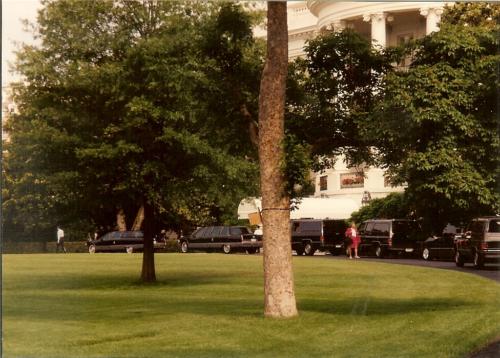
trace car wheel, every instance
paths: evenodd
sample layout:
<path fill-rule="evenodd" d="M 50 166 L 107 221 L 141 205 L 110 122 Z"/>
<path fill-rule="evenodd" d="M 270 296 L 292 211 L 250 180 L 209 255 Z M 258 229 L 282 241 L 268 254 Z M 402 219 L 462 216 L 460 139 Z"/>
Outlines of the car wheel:
<path fill-rule="evenodd" d="M 183 253 L 187 253 L 188 251 L 188 243 L 186 241 L 182 241 L 181 244 L 181 252 Z"/>
<path fill-rule="evenodd" d="M 94 254 L 96 251 L 96 246 L 94 245 L 90 245 L 88 249 L 88 250 L 90 254 Z"/>
<path fill-rule="evenodd" d="M 230 244 L 224 244 L 222 248 L 222 249 L 225 254 L 229 254 L 231 252 L 231 248 Z"/>
<path fill-rule="evenodd" d="M 379 245 L 377 245 L 375 249 L 375 256 L 378 258 L 383 258 L 384 254 L 382 247 Z"/>
<path fill-rule="evenodd" d="M 305 243 L 303 251 L 304 251 L 305 255 L 310 256 L 314 255 L 315 251 L 316 251 L 312 245 L 311 243 Z"/>
<path fill-rule="evenodd" d="M 134 248 L 132 247 L 127 247 L 126 249 L 126 253 L 131 254 L 134 252 Z"/>
<path fill-rule="evenodd" d="M 426 247 L 425 247 L 422 252 L 422 258 L 425 260 L 430 260 L 432 259 L 430 249 Z"/>
<path fill-rule="evenodd" d="M 474 268 L 478 268 L 478 269 L 483 267 L 484 265 L 484 260 L 481 254 L 476 250 L 474 254 L 473 263 Z"/>
<path fill-rule="evenodd" d="M 456 266 L 461 267 L 465 266 L 464 265 L 464 260 L 462 255 L 461 255 L 459 250 L 456 250 L 455 255 L 455 262 Z"/>

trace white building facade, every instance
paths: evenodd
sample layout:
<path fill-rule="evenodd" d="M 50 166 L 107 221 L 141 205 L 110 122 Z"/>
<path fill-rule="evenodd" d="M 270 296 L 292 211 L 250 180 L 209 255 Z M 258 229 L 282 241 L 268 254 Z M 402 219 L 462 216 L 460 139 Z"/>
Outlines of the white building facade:
<path fill-rule="evenodd" d="M 304 47 L 307 41 L 315 36 L 321 29 L 330 29 L 337 31 L 347 28 L 353 29 L 366 38 L 371 40 L 375 48 L 382 48 L 388 46 L 395 46 L 410 40 L 419 38 L 438 30 L 440 18 L 446 3 L 442 2 L 343 2 L 324 0 L 311 0 L 298 2 L 289 2 L 288 7 L 289 54 L 290 60 L 304 55 Z M 314 197 L 351 199 L 360 204 L 365 204 L 371 199 L 384 197 L 393 192 L 404 192 L 404 186 L 393 187 L 387 179 L 383 169 L 374 167 L 361 167 L 351 168 L 347 167 L 343 157 L 338 157 L 334 167 L 323 172 L 315 173 L 315 190 Z"/>

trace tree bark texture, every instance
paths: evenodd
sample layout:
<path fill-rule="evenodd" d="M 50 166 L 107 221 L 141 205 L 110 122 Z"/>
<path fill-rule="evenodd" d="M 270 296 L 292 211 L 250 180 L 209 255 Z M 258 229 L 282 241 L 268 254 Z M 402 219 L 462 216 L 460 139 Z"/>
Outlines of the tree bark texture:
<path fill-rule="evenodd" d="M 124 212 L 123 208 L 119 208 L 117 214 L 117 225 L 118 231 L 127 231 L 126 222 L 125 212 Z"/>
<path fill-rule="evenodd" d="M 141 278 L 142 282 L 155 282 L 156 280 L 155 268 L 154 255 L 154 248 L 153 237 L 154 233 L 153 218 L 154 212 L 153 208 L 149 202 L 145 201 L 144 204 L 144 230 L 143 228 L 144 238 L 143 258 Z"/>
<path fill-rule="evenodd" d="M 141 205 L 141 206 L 138 211 L 132 227 L 131 230 L 134 231 L 140 230 L 142 226 L 144 219 L 144 205 Z"/>
<path fill-rule="evenodd" d="M 282 168 L 284 149 L 282 144 L 284 137 L 284 127 L 285 95 L 288 59 L 287 4 L 283 2 L 268 2 L 267 55 L 260 86 L 259 109 L 259 141 L 260 179 L 262 198 L 264 265 L 265 316 L 280 318 L 292 317 L 297 315 L 292 264 L 292 255 L 290 237 L 290 199 L 285 191 L 285 180 Z"/>

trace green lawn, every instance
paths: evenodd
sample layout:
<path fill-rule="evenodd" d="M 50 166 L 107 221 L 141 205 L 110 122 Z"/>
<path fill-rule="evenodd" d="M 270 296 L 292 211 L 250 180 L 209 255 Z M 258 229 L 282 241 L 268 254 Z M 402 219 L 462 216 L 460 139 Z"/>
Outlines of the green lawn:
<path fill-rule="evenodd" d="M 289 320 L 272 320 L 263 317 L 262 256 L 207 254 L 156 254 L 158 284 L 152 285 L 138 284 L 142 254 L 46 254 L 42 255 L 3 255 L 3 357 L 328 357 L 461 357 L 500 335 L 500 284 L 466 273 L 370 262 L 301 257 L 294 258 L 296 292 L 300 317 Z"/>

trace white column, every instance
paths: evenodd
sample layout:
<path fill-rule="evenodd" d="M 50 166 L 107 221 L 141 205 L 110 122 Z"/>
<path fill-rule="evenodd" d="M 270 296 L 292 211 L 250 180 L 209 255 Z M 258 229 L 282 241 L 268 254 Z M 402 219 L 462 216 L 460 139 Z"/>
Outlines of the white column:
<path fill-rule="evenodd" d="M 332 23 L 334 31 L 337 32 L 343 31 L 345 29 L 346 25 L 344 20 L 336 20 Z"/>
<path fill-rule="evenodd" d="M 421 8 L 420 10 L 420 14 L 425 17 L 426 17 L 426 35 L 439 31 L 438 23 L 440 22 L 441 16 L 443 12 L 443 8 Z"/>
<path fill-rule="evenodd" d="M 377 46 L 386 47 L 386 14 L 382 12 L 379 13 L 367 14 L 363 15 L 363 19 L 366 23 L 371 21 L 371 36 L 373 45 Z"/>

